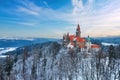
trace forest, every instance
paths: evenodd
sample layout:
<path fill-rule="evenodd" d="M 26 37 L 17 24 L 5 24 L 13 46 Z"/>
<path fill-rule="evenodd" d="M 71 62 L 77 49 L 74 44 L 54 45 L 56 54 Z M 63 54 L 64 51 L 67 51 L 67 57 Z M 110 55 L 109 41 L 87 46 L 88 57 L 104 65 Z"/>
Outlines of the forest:
<path fill-rule="evenodd" d="M 2 60 L 1 59 L 0 70 L 0 80 L 120 80 L 120 45 L 116 46 L 111 45 L 109 46 L 102 46 L 100 51 L 96 52 L 89 53 L 77 51 L 78 50 L 71 51 L 67 48 L 61 45 L 60 43 L 56 42 L 45 42 L 45 43 L 30 45 L 32 46 L 25 46 L 20 48 L 20 49 L 13 52 L 14 54 L 8 56 L 6 59 Z"/>

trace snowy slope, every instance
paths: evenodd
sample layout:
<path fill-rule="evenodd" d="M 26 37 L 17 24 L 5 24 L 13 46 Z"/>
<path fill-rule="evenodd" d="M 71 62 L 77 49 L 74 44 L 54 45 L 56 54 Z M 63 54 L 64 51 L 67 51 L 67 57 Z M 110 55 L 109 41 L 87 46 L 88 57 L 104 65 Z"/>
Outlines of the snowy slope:
<path fill-rule="evenodd" d="M 13 51 L 17 49 L 17 47 L 7 47 L 9 48 L 4 48 L 0 49 L 0 54 L 8 52 Z"/>
<path fill-rule="evenodd" d="M 107 57 L 99 59 L 96 55 L 97 53 L 86 54 L 85 52 L 79 52 L 75 51 L 73 52 L 69 51 L 69 49 L 63 47 L 59 44 L 56 42 L 47 42 L 49 43 L 38 44 L 34 45 L 32 50 L 27 53 L 25 57 L 20 55 L 19 56 L 20 58 L 16 61 L 18 62 L 14 63 L 9 79 L 10 80 L 120 80 L 119 75 L 118 75 L 120 71 L 120 62 L 119 58 L 118 60 L 111 59 L 110 62 L 108 57 Z"/>
<path fill-rule="evenodd" d="M 104 46 L 111 46 L 109 45 L 117 46 L 119 44 L 108 43 L 104 42 L 100 43 Z"/>
<path fill-rule="evenodd" d="M 16 47 L 9 47 L 7 48 L 0 48 L 0 58 L 3 58 L 7 56 L 8 55 L 2 55 L 5 53 L 16 50 L 18 48 Z"/>
<path fill-rule="evenodd" d="M 29 38 L 15 37 L 10 37 L 12 38 L 8 37 L 1 37 L 0 39 L 0 57 L 5 57 L 5 55 L 1 55 L 2 54 L 7 52 L 16 50 L 17 47 L 22 47 L 23 46 L 30 45 L 38 43 L 42 43 L 50 41 L 57 41 L 58 39 L 42 38 Z"/>

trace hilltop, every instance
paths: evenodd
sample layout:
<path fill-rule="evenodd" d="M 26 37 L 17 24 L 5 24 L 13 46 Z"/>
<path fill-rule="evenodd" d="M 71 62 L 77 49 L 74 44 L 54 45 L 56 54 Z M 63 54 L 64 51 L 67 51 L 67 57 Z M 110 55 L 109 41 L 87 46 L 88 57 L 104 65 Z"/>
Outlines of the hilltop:
<path fill-rule="evenodd" d="M 35 44 L 30 46 L 26 46 L 19 48 L 19 50 L 10 53 L 14 53 L 14 55 L 12 55 L 6 58 L 5 62 L 4 60 L 4 64 L 1 68 L 0 66 L 0 75 L 2 80 L 62 80 L 66 79 L 71 80 L 95 80 L 99 78 L 101 80 L 111 80 L 114 78 L 116 78 L 116 80 L 119 80 L 119 77 L 117 77 L 119 72 L 120 61 L 118 58 L 112 57 L 109 56 L 109 53 L 106 53 L 107 55 L 102 54 L 102 52 L 95 52 L 87 54 L 88 53 L 83 52 L 75 51 L 77 50 L 71 51 L 65 47 L 61 44 L 57 42 L 45 42 L 47 43 L 43 43 Z M 115 72 L 117 73 L 113 73 L 113 71 Z M 19 52 L 19 55 L 18 53 Z"/>

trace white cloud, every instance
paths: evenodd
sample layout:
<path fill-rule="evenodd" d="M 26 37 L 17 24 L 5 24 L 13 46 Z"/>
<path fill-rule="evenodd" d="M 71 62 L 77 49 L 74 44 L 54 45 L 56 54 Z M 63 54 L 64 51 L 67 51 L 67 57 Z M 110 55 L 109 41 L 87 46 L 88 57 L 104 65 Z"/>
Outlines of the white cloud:
<path fill-rule="evenodd" d="M 95 2 L 95 0 L 87 0 L 86 4 L 82 4 L 84 3 L 83 0 L 72 0 L 73 9 L 72 9 L 67 12 L 60 10 L 55 10 L 49 7 L 50 6 L 46 3 L 48 2 L 43 2 L 47 7 L 48 8 L 44 8 L 33 3 L 34 2 L 26 1 L 22 1 L 21 0 L 22 6 L 18 6 L 18 8 L 17 8 L 20 12 L 24 12 L 24 13 L 33 15 L 37 17 L 35 21 L 53 21 L 51 20 L 58 22 L 63 21 L 67 22 L 72 25 L 75 24 L 75 26 L 71 27 L 66 26 L 66 27 L 60 30 L 57 30 L 58 28 L 54 29 L 56 30 L 51 30 L 54 31 L 52 32 L 57 34 L 55 35 L 63 35 L 67 30 L 71 32 L 69 33 L 73 33 L 75 31 L 71 29 L 74 29 L 76 27 L 77 23 L 80 23 L 83 36 L 91 35 L 92 36 L 102 36 L 115 35 L 119 35 L 120 33 L 120 4 L 119 6 L 120 0 L 108 0 L 104 2 L 98 3 Z M 115 28 L 116 26 L 117 28 L 117 29 Z M 29 23 L 28 24 L 29 26 Z"/>
<path fill-rule="evenodd" d="M 18 11 L 21 12 L 33 15 L 38 16 L 39 14 L 39 12 L 25 8 L 26 7 L 18 7 Z"/>
<path fill-rule="evenodd" d="M 38 23 L 30 22 L 18 22 L 20 23 L 16 23 L 19 24 L 29 26 L 34 26 Z"/>
<path fill-rule="evenodd" d="M 72 3 L 74 7 L 73 11 L 73 15 L 76 15 L 78 11 L 79 12 L 83 10 L 83 5 L 82 0 L 72 0 Z"/>
<path fill-rule="evenodd" d="M 23 22 L 24 21 L 19 21 L 13 20 L 10 18 L 7 19 L 7 18 L 4 20 L 0 20 L 0 21 L 9 23 L 22 25 L 27 26 L 34 26 L 38 23 L 32 22 L 28 21 L 30 22 L 27 21 L 26 23 L 25 21 Z"/>
<path fill-rule="evenodd" d="M 82 0 L 72 0 L 72 3 L 74 7 L 73 10 L 72 14 L 70 13 L 60 13 L 59 16 L 62 19 L 68 21 L 71 25 L 71 23 L 77 25 L 77 23 L 80 23 L 82 32 L 82 35 L 85 36 L 89 35 L 93 37 L 102 36 L 107 36 L 120 35 L 120 21 L 119 23 L 120 19 L 120 5 L 118 3 L 120 2 L 119 0 L 113 1 L 114 0 L 109 0 L 105 2 L 104 3 L 102 2 L 100 3 L 95 3 L 95 0 L 88 0 L 88 2 L 84 6 Z M 65 29 L 58 31 L 59 35 L 65 32 L 66 31 L 68 31 Z M 72 28 L 65 26 L 69 29 L 67 30 L 71 32 L 73 33 L 73 32 Z M 99 5 L 99 7 L 98 7 L 94 5 Z M 101 3 L 103 3 L 103 4 L 101 6 Z"/>
<path fill-rule="evenodd" d="M 82 4 L 82 11 L 81 12 L 81 7 L 78 7 L 76 4 L 75 6 L 75 2 L 77 4 L 80 5 L 81 5 L 81 3 L 83 3 L 84 2 L 79 3 L 77 3 L 76 2 L 80 1 L 78 0 L 72 0 L 74 8 L 73 9 L 73 13 L 76 13 L 71 17 L 74 17 L 68 20 L 69 21 L 70 21 L 74 23 L 79 22 L 80 24 L 81 26 L 82 24 L 82 29 L 85 36 L 89 35 L 90 34 L 92 36 L 102 36 L 115 35 L 119 35 L 120 33 L 120 21 L 119 23 L 120 19 L 120 6 L 119 4 L 120 0 L 114 0 L 116 1 L 110 0 L 109 0 L 105 2 L 101 5 L 101 3 L 95 3 L 95 0 L 88 0 L 86 5 L 84 5 Z M 118 27 L 117 28 L 117 29 L 114 27 L 118 26 L 119 26 L 119 30 Z M 99 4 L 99 8 L 98 6 Z M 77 9 L 76 7 L 76 6 L 77 6 Z M 81 1 L 83 0 L 80 0 Z"/>
<path fill-rule="evenodd" d="M 90 28 L 89 30 L 86 30 L 85 34 L 88 34 L 94 37 L 97 37 L 97 36 L 106 36 L 107 35 L 107 36 L 118 36 L 120 34 L 120 30 L 115 27 L 109 27 L 109 26 L 106 26 L 106 27 L 105 26 L 98 26 L 97 25 L 92 27 L 92 28 Z M 106 28 L 107 27 L 107 28 Z"/>
<path fill-rule="evenodd" d="M 30 14 L 34 16 L 39 16 L 41 9 L 42 8 L 38 6 L 32 2 L 27 0 L 21 0 L 19 1 L 20 5 L 18 6 L 17 7 L 16 11 L 21 12 L 28 14 Z"/>

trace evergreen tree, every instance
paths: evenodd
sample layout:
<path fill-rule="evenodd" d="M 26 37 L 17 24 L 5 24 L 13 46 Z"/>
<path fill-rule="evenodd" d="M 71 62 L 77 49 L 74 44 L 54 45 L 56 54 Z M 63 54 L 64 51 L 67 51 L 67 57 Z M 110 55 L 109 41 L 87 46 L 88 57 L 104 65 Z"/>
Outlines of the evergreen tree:
<path fill-rule="evenodd" d="M 4 80 L 3 75 L 3 69 L 1 63 L 0 65 L 0 80 Z"/>
<path fill-rule="evenodd" d="M 18 54 L 16 53 L 14 57 L 14 62 L 16 63 L 18 59 Z"/>
<path fill-rule="evenodd" d="M 116 57 L 119 58 L 120 58 L 120 43 L 116 48 Z"/>
<path fill-rule="evenodd" d="M 11 68 L 12 70 L 13 61 L 10 57 L 9 55 L 6 59 L 6 62 L 5 71 L 8 76 L 10 75 Z"/>
<path fill-rule="evenodd" d="M 108 50 L 109 54 L 109 58 L 115 58 L 115 49 L 113 45 L 110 45 L 109 48 L 109 52 Z"/>

